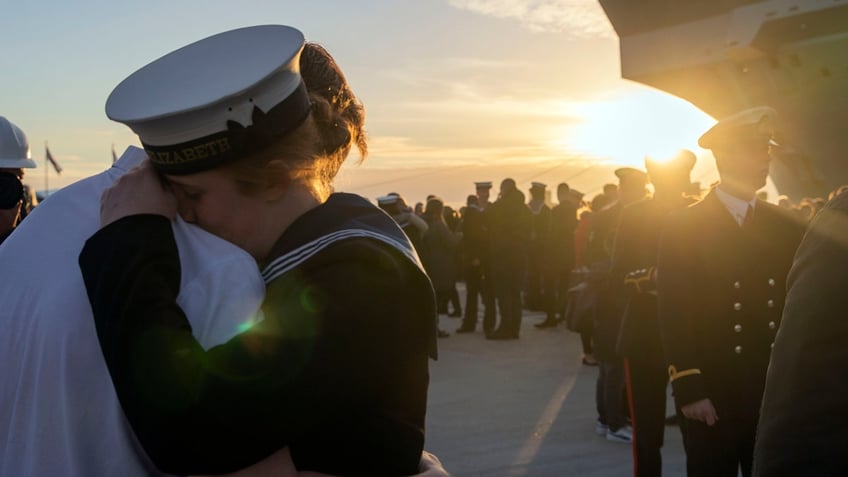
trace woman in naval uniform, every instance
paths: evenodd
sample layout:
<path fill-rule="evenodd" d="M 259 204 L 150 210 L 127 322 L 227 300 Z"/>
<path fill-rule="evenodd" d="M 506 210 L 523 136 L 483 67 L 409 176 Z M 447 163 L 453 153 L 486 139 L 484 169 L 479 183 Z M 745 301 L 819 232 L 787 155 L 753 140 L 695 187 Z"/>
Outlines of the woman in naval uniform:
<path fill-rule="evenodd" d="M 304 43 L 302 34 L 292 27 L 268 25 L 230 31 L 209 37 L 156 60 L 124 80 L 107 100 L 107 115 L 136 131 L 150 158 L 150 164 L 124 177 L 102 197 L 101 230 L 89 239 L 79 258 L 102 351 L 122 406 L 143 448 L 162 472 L 180 474 L 235 472 L 286 447 L 297 470 L 342 475 L 408 475 L 417 473 L 423 450 L 429 357 L 435 357 L 435 306 L 432 286 L 406 236 L 390 217 L 359 196 L 332 192 L 333 177 L 354 145 L 365 156 L 364 111 L 332 57 L 322 47 Z M 224 344 L 204 350 L 192 336 L 190 326 L 177 302 L 180 266 L 169 223 L 177 215 L 246 249 L 261 266 L 267 289 L 260 315 Z"/>

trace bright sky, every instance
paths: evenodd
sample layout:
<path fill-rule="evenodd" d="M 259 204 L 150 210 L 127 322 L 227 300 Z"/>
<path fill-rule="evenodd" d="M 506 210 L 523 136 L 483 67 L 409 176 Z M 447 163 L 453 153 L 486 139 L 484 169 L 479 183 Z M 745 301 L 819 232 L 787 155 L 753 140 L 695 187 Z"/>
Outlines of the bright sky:
<path fill-rule="evenodd" d="M 609 171 L 617 164 L 641 166 L 645 153 L 661 154 L 686 146 L 700 155 L 692 180 L 712 181 L 715 177 L 711 155 L 697 148 L 696 139 L 715 121 L 686 101 L 620 78 L 618 41 L 597 0 L 371 0 L 361 1 L 199 0 L 124 2 L 100 0 L 9 0 L 0 19 L 0 41 L 3 60 L 1 113 L 26 131 L 39 168 L 29 172 L 28 181 L 39 189 L 44 187 L 44 142 L 48 140 L 52 154 L 65 170 L 58 177 L 50 170 L 49 188 L 62 186 L 109 167 L 112 143 L 120 154 L 126 146 L 139 143 L 128 127 L 107 120 L 103 106 L 112 88 L 133 71 L 176 48 L 221 31 L 254 24 L 279 23 L 298 27 L 309 40 L 323 43 L 339 62 L 367 111 L 371 153 L 362 166 L 345 166 L 337 186 L 372 198 L 395 190 L 415 203 L 429 193 L 441 195 L 450 203 L 462 203 L 476 180 L 498 181 L 510 175 L 526 190 L 531 180 L 547 181 L 550 187 L 563 180 L 590 194 L 614 179 Z"/>

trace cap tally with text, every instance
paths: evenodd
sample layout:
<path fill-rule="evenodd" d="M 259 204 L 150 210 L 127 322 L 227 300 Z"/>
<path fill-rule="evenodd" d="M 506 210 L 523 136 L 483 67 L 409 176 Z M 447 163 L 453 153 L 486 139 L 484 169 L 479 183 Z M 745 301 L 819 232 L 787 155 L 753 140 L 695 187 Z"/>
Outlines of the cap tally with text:
<path fill-rule="evenodd" d="M 262 150 L 301 124 L 308 116 L 311 106 L 306 88 L 300 76 L 300 55 L 304 45 L 304 35 L 295 28 L 279 25 L 263 25 L 237 29 L 213 35 L 172 52 L 152 62 L 130 75 L 113 90 L 106 103 L 106 114 L 110 119 L 126 124 L 136 133 L 154 165 L 159 171 L 170 174 L 189 174 L 209 169 Z"/>
<path fill-rule="evenodd" d="M 537 182 L 531 182 L 531 188 L 534 189 L 544 189 L 546 188 L 546 184 L 545 183 Z"/>
<path fill-rule="evenodd" d="M 475 188 L 478 189 L 488 189 L 492 188 L 492 182 L 490 181 L 487 181 L 483 182 L 475 182 Z"/>
<path fill-rule="evenodd" d="M 35 168 L 36 164 L 31 157 L 31 153 L 27 138 L 24 132 L 13 123 L 4 117 L 0 115 L 0 168 Z"/>
<path fill-rule="evenodd" d="M 700 137 L 698 141 L 699 146 L 705 149 L 711 149 L 743 139 L 754 137 L 762 137 L 763 141 L 774 146 L 779 145 L 773 140 L 777 130 L 777 112 L 771 107 L 757 107 L 742 111 L 722 119 Z"/>

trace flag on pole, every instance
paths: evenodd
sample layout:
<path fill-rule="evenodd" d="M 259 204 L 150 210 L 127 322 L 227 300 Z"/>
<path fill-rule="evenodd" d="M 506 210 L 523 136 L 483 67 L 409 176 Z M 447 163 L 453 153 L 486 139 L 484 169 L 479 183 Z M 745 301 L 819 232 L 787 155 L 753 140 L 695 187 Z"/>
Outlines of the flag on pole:
<path fill-rule="evenodd" d="M 112 155 L 112 163 L 114 164 L 117 160 L 118 158 L 115 150 L 115 146 L 113 142 L 111 151 Z"/>
<path fill-rule="evenodd" d="M 61 174 L 62 170 L 62 168 L 53 157 L 47 146 L 45 145 L 46 154 L 46 158 L 48 162 L 52 165 L 57 174 Z"/>

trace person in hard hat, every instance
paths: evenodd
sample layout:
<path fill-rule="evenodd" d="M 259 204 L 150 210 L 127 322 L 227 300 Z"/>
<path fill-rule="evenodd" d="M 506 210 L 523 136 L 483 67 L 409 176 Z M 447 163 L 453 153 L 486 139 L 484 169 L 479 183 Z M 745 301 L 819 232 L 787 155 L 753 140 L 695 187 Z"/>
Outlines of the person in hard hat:
<path fill-rule="evenodd" d="M 4 117 L 0 115 L 0 244 L 4 241 L 31 209 L 29 195 L 26 188 L 22 182 L 25 168 L 36 168 L 36 163 L 32 160 L 27 138 L 24 132 L 17 126 Z"/>
<path fill-rule="evenodd" d="M 88 240 L 78 259 L 88 291 L 100 346 L 122 408 L 142 447 L 160 471 L 179 474 L 218 474 L 236 471 L 287 448 L 295 469 L 338 475 L 412 475 L 418 473 L 423 453 L 430 357 L 436 353 L 436 309 L 433 289 L 412 244 L 394 220 L 365 198 L 333 191 L 333 179 L 352 148 L 365 157 L 364 110 L 332 56 L 317 44 L 307 43 L 298 29 L 280 25 L 265 25 L 227 31 L 185 46 L 145 66 L 119 84 L 107 99 L 106 115 L 134 130 L 151 159 L 144 166 L 126 175 L 103 195 L 100 230 Z M 208 349 L 201 347 L 175 297 L 180 291 L 180 260 L 173 243 L 171 220 L 178 216 L 247 250 L 262 269 L 266 288 L 262 320 L 250 323 L 228 341 Z"/>

